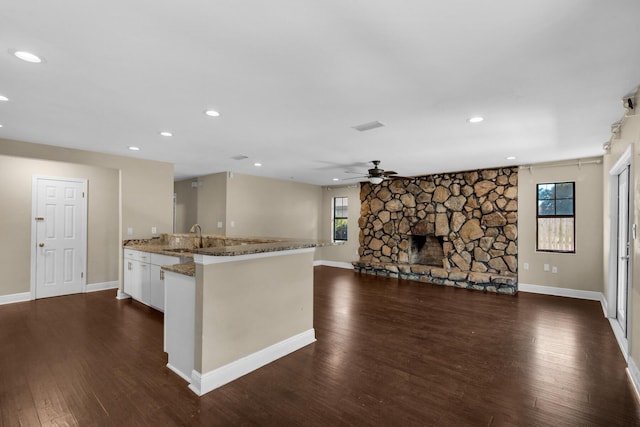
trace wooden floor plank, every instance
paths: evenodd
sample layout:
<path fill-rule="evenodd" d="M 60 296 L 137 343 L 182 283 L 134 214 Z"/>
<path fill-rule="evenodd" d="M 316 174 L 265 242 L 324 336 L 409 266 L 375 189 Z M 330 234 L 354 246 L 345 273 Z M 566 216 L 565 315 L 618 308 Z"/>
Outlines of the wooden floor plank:
<path fill-rule="evenodd" d="M 317 342 L 199 398 L 187 389 L 187 383 L 167 369 L 162 340 L 163 315 L 136 302 L 116 300 L 113 290 L 0 306 L 0 426 L 75 425 L 157 426 L 190 425 L 222 426 L 245 425 L 377 426 L 386 425 L 499 426 L 593 425 L 620 426 L 640 425 L 640 407 L 625 371 L 626 365 L 598 302 L 522 293 L 513 297 L 356 274 L 351 271 L 327 267 L 315 267 L 314 320 Z"/>

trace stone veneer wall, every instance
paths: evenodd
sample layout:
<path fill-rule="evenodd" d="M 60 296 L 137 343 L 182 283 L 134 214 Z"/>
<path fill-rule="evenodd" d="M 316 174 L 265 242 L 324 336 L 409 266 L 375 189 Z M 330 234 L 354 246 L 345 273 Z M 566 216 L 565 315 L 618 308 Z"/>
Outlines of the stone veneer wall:
<path fill-rule="evenodd" d="M 353 263 L 357 271 L 432 282 L 441 284 L 515 294 L 517 290 L 517 200 L 518 168 L 512 167 L 455 173 L 439 174 L 406 180 L 402 179 L 386 180 L 377 186 L 366 182 L 361 185 L 361 201 L 359 262 Z M 410 235 L 437 236 L 442 242 L 444 257 L 441 265 L 427 267 L 409 264 Z"/>

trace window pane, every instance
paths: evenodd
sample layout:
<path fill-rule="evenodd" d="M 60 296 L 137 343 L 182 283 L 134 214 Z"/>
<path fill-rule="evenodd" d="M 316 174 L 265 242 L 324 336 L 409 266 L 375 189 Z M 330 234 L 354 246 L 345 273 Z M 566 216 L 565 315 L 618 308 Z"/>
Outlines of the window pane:
<path fill-rule="evenodd" d="M 573 198 L 573 183 L 562 183 L 560 184 L 556 184 L 556 198 L 561 199 L 569 199 Z"/>
<path fill-rule="evenodd" d="M 334 216 L 337 218 L 342 217 L 347 217 L 348 207 L 346 206 L 336 206 L 335 212 Z"/>
<path fill-rule="evenodd" d="M 573 203 L 573 199 L 561 199 L 556 201 L 556 214 L 559 215 L 572 215 L 574 214 Z"/>
<path fill-rule="evenodd" d="M 540 216 L 544 216 L 555 215 L 555 201 L 553 200 L 540 200 L 542 201 L 538 201 L 538 215 Z"/>
<path fill-rule="evenodd" d="M 555 197 L 555 184 L 538 184 L 538 200 L 550 199 L 554 199 Z"/>
<path fill-rule="evenodd" d="M 334 240 L 347 240 L 347 220 L 345 219 L 336 219 L 335 222 L 334 236 Z"/>
<path fill-rule="evenodd" d="M 574 231 L 574 218 L 538 218 L 538 236 L 537 249 L 542 251 L 575 252 Z"/>

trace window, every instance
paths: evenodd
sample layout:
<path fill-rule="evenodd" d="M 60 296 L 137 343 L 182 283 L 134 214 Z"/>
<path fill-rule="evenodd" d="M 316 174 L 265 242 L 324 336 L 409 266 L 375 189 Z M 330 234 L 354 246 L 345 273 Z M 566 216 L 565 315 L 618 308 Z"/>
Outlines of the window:
<path fill-rule="evenodd" d="M 575 253 L 575 182 L 565 182 L 563 183 L 549 183 L 537 185 L 537 251 Z"/>
<path fill-rule="evenodd" d="M 333 241 L 347 241 L 347 231 L 348 209 L 348 197 L 335 197 L 333 200 Z"/>

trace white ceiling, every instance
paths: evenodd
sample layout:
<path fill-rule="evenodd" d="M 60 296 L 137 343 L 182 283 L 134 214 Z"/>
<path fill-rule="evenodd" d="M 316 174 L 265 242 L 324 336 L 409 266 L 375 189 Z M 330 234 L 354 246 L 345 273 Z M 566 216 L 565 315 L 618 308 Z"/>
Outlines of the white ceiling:
<path fill-rule="evenodd" d="M 163 0 L 57 0 L 8 0 L 0 3 L 0 93 L 11 99 L 0 103 L 0 137 L 5 138 L 173 162 L 177 180 L 226 170 L 323 185 L 336 184 L 331 179 L 353 177 L 343 171 L 366 171 L 368 160 L 382 159 L 382 168 L 412 175 L 602 155 L 602 144 L 610 138 L 610 125 L 623 115 L 621 98 L 640 84 L 640 0 L 608 0 L 467 1 L 297 0 Z M 24 63 L 11 55 L 9 49 L 28 50 L 47 59 L 45 64 Z M 377 119 L 387 126 L 362 133 L 351 127 Z M 465 121 L 474 114 L 486 117 L 484 123 L 473 125 Z M 214 119 L 202 114 L 209 107 L 222 114 Z M 171 138 L 159 136 L 161 129 L 175 133 Z M 239 153 L 250 157 L 240 161 L 230 159 Z M 128 151 L 129 145 L 140 146 L 141 152 Z"/>

